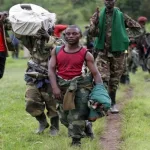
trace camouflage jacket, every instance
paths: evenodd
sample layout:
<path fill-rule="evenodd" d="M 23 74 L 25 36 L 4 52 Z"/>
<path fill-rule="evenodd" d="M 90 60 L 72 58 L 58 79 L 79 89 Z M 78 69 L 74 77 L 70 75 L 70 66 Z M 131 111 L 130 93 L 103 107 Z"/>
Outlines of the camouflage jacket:
<path fill-rule="evenodd" d="M 125 27 L 126 27 L 128 35 L 129 35 L 129 39 L 131 37 L 140 36 L 141 34 L 141 27 L 137 22 L 132 19 L 127 15 L 125 14 L 123 14 L 124 18 Z M 106 11 L 106 23 L 105 21 L 106 31 L 105 46 L 106 47 L 110 48 L 111 44 L 112 25 L 113 11 L 110 12 Z M 89 30 L 89 34 L 94 37 L 98 37 L 99 35 L 99 31 L 98 27 L 99 23 L 99 18 L 98 18 L 96 13 L 94 13 L 92 17 L 92 19 L 95 21 L 91 21 L 90 27 Z"/>
<path fill-rule="evenodd" d="M 22 44 L 30 51 L 30 56 L 31 54 L 30 60 L 32 60 L 32 61 L 45 69 L 48 69 L 48 61 L 50 58 L 50 51 L 53 47 L 53 46 L 55 39 L 53 37 L 49 36 L 49 40 L 42 38 L 33 37 L 29 36 L 20 36 L 16 35 L 16 36 L 20 41 L 21 39 Z"/>
<path fill-rule="evenodd" d="M 28 83 L 26 84 L 34 83 L 38 85 L 36 86 L 40 88 L 43 84 L 48 82 L 48 62 L 50 58 L 51 49 L 53 48 L 55 40 L 51 35 L 50 37 L 47 33 L 44 35 L 43 36 L 40 32 L 39 36 L 38 34 L 35 36 L 25 36 L 17 35 L 16 33 L 16 36 L 29 51 L 31 56 L 30 59 L 27 64 L 28 65 L 25 76 L 25 81 Z"/>

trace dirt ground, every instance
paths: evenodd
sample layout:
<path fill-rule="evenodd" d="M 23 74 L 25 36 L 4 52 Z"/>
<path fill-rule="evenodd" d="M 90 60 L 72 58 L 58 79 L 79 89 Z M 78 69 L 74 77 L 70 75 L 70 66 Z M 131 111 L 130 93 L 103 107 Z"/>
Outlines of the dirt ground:
<path fill-rule="evenodd" d="M 118 103 L 117 106 L 118 110 L 119 108 L 120 113 L 116 114 L 111 114 L 109 111 L 109 115 L 107 117 L 105 130 L 102 136 L 101 138 L 100 136 L 100 142 L 102 146 L 103 150 L 118 150 L 120 149 L 121 139 L 121 126 L 122 118 L 122 114 L 121 112 L 125 104 L 132 98 L 133 94 L 133 88 L 129 86 L 126 90 L 125 92 L 124 90 L 124 95 Z"/>

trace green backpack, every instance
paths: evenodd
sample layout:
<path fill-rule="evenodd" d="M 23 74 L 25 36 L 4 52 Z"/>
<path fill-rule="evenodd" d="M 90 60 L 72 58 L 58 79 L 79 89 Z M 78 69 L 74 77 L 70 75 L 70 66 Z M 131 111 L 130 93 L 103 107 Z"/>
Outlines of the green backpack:
<path fill-rule="evenodd" d="M 56 46 L 55 53 L 57 55 L 62 47 L 63 46 Z"/>

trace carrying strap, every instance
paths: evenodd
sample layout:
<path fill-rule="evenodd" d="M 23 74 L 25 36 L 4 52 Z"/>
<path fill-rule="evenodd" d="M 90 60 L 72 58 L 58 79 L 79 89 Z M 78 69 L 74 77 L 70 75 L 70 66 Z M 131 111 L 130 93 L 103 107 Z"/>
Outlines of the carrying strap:
<path fill-rule="evenodd" d="M 55 52 L 57 56 L 57 54 L 58 54 L 62 46 L 56 46 Z"/>

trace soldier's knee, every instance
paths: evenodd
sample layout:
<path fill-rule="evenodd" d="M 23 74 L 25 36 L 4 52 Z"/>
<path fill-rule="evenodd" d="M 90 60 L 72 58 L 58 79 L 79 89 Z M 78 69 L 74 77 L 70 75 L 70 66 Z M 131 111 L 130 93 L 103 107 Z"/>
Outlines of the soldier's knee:
<path fill-rule="evenodd" d="M 36 116 L 40 116 L 38 115 L 42 114 L 43 110 L 44 112 L 45 106 L 45 105 L 41 103 L 32 101 L 27 101 L 26 104 L 26 108 L 25 109 L 31 116 L 35 117 Z"/>

